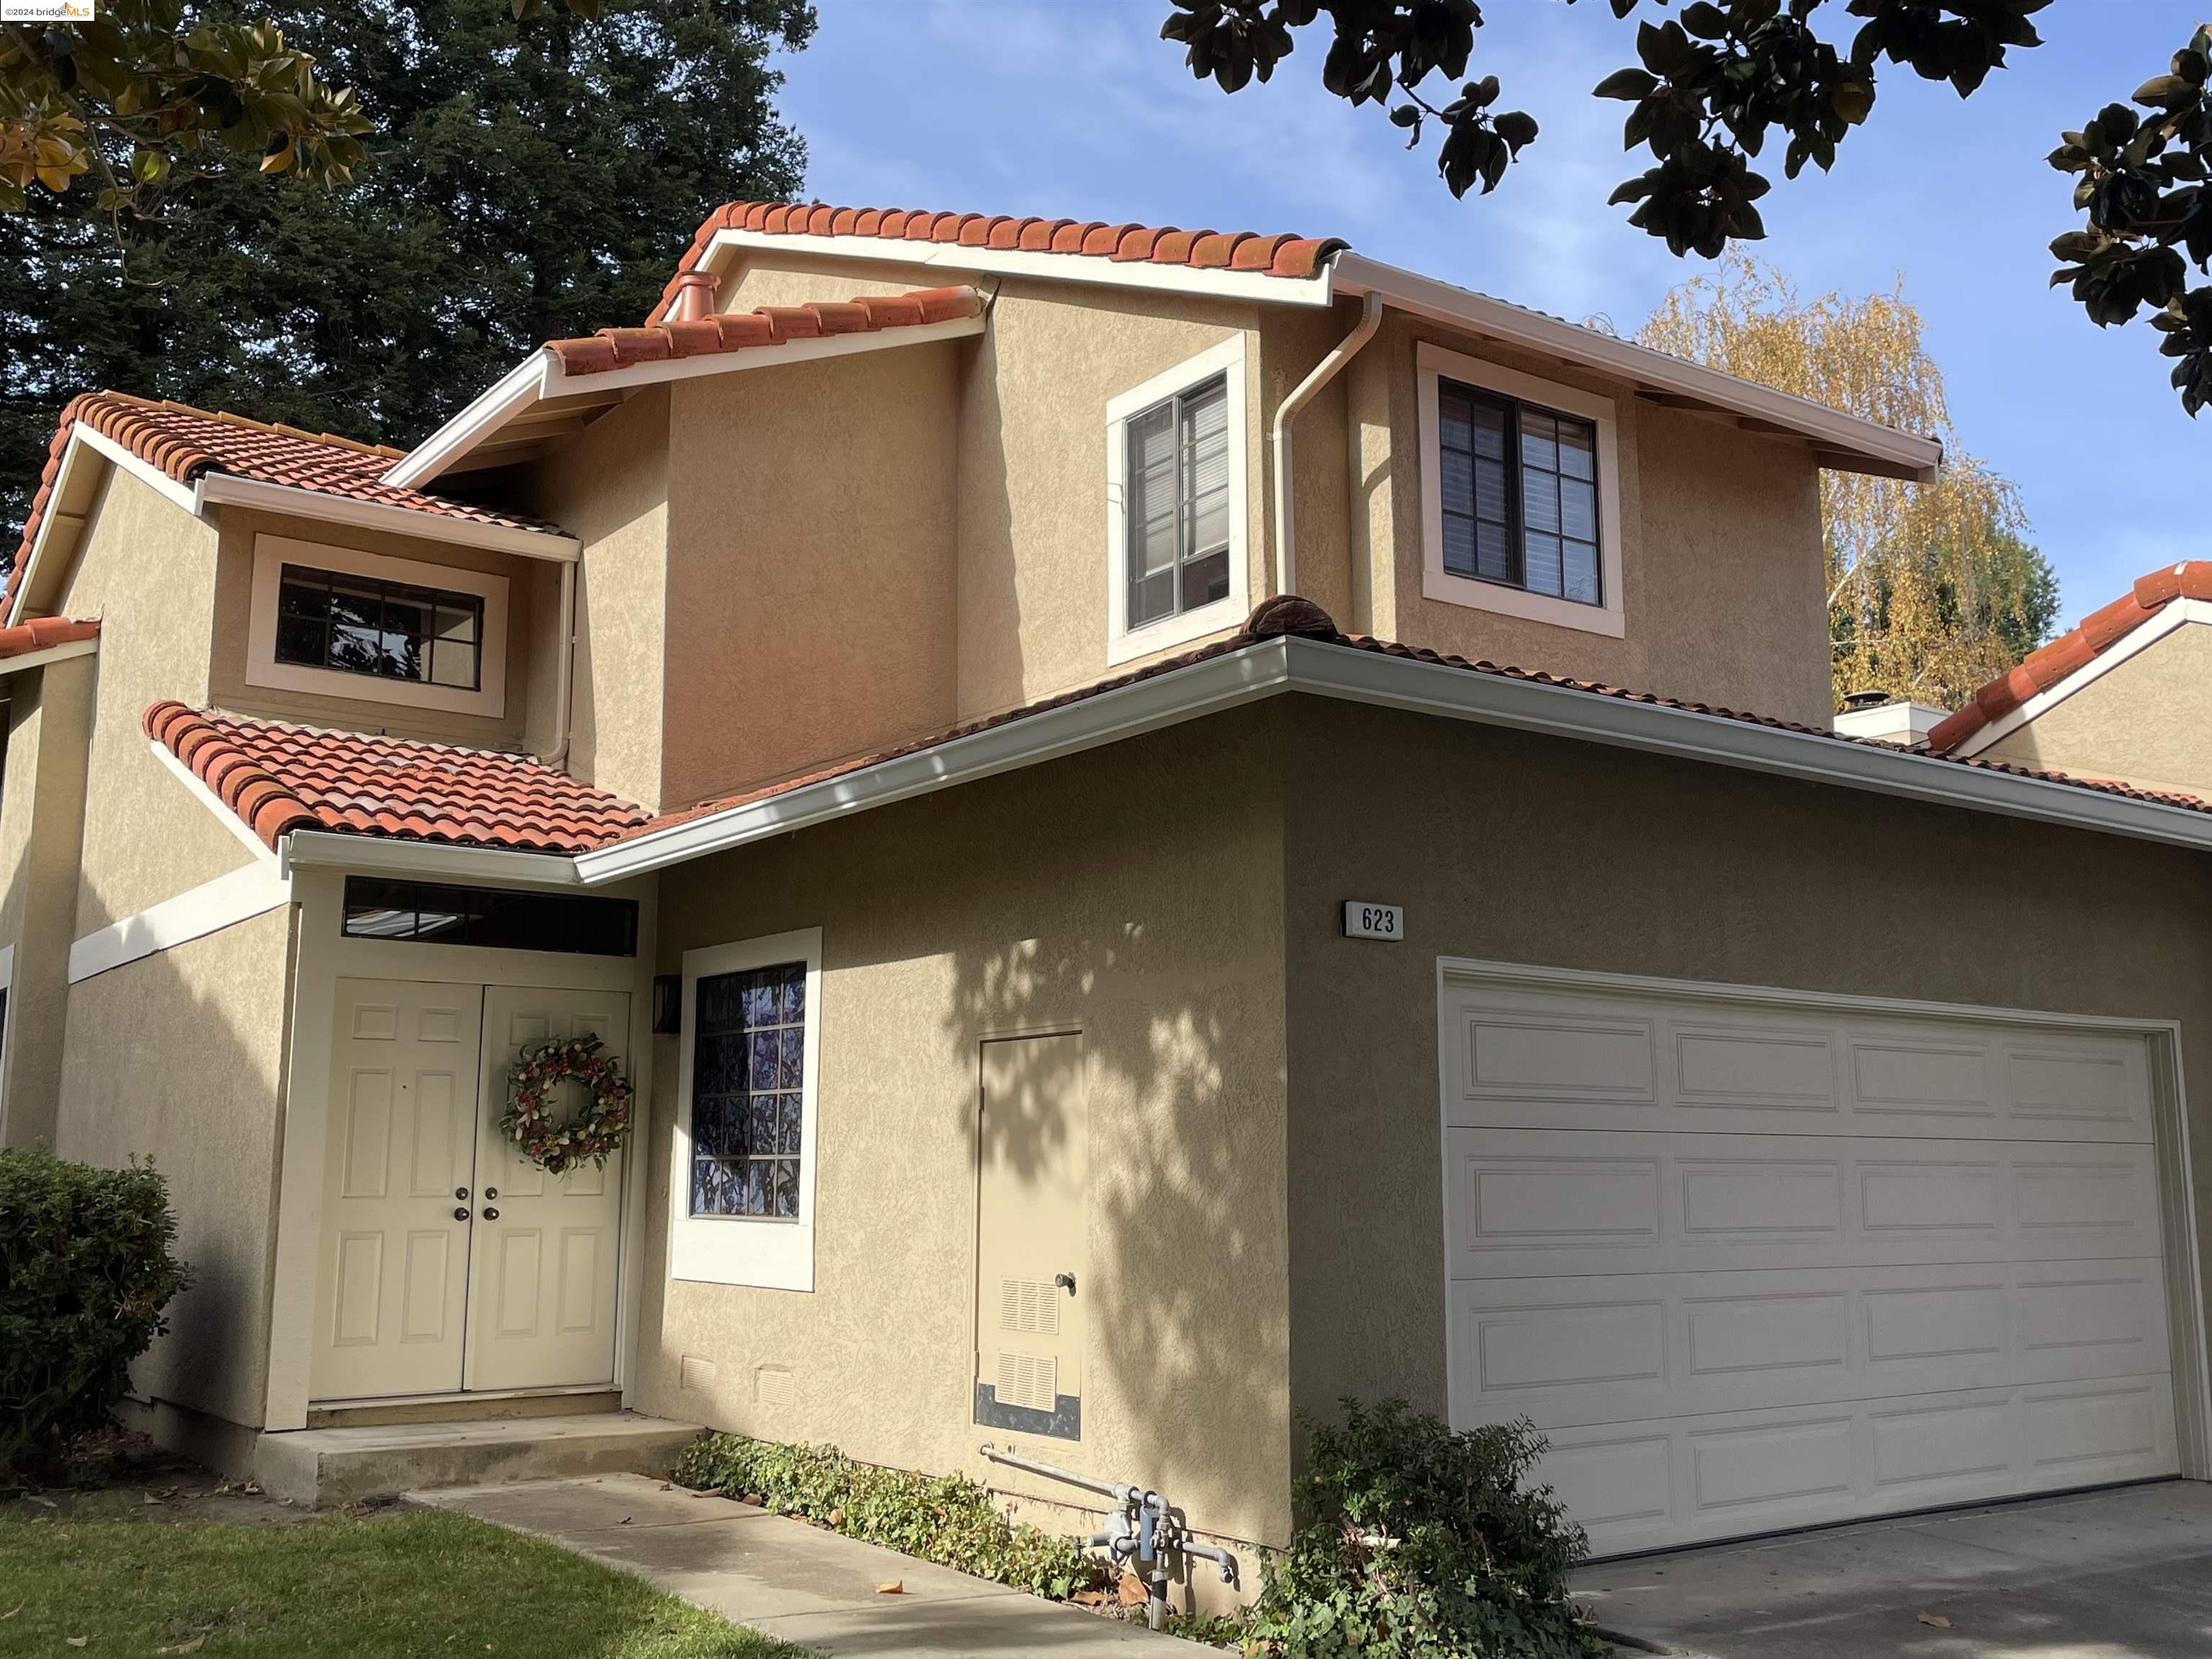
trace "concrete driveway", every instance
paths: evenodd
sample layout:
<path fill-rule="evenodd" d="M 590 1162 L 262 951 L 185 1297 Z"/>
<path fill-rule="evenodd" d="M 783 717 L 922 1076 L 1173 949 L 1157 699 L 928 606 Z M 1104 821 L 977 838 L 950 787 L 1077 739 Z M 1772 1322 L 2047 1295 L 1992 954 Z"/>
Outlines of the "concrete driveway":
<path fill-rule="evenodd" d="M 2212 1654 L 2212 1484 L 2171 1481 L 1887 1521 L 1593 1565 L 1575 1575 L 1575 1593 L 1626 1649 L 1719 1659 L 2196 1659 Z"/>

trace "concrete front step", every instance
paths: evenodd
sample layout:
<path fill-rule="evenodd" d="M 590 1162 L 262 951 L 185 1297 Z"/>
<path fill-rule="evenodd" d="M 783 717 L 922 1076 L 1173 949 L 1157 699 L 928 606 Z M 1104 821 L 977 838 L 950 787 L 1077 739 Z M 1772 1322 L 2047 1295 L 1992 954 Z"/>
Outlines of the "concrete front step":
<path fill-rule="evenodd" d="M 254 1448 L 254 1476 L 266 1492 L 299 1504 L 336 1505 L 429 1488 L 570 1479 L 604 1474 L 659 1472 L 702 1430 L 695 1425 L 629 1413 L 455 1422 L 371 1425 L 264 1433 Z"/>

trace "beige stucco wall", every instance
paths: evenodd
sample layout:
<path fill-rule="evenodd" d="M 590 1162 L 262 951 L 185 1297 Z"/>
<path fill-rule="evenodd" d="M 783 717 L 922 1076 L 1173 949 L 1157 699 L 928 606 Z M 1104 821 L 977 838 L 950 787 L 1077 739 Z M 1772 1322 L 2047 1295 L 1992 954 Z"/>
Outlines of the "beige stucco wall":
<path fill-rule="evenodd" d="M 1019 1490 L 1064 1496 L 1064 1490 L 994 1474 L 974 1455 L 978 1442 L 1010 1437 L 973 1424 L 978 1040 L 1079 1024 L 1089 1059 L 1091 1191 L 1082 1442 L 1012 1437 L 1035 1455 L 1164 1490 L 1205 1530 L 1279 1542 L 1287 1532 L 1289 1426 L 1285 1389 L 1279 787 L 1251 717 L 1231 715 L 673 869 L 663 877 L 659 969 L 678 972 L 684 951 L 819 926 L 823 951 L 814 1291 L 799 1293 L 667 1280 L 668 1163 L 680 1058 L 676 1039 L 656 1039 L 649 1137 L 651 1204 L 635 1401 L 641 1409 L 784 1440 L 832 1441 L 860 1458 L 936 1471 L 960 1468 Z M 755 1399 L 755 1370 L 789 1367 L 791 1402 L 776 1408 Z M 685 1356 L 715 1368 L 709 1389 L 680 1386 Z"/>
<path fill-rule="evenodd" d="M 1350 428 L 1339 449 L 1354 470 L 1349 515 L 1302 512 L 1297 528 L 1299 586 L 1349 593 L 1343 626 L 1442 651 L 1825 726 L 1831 711 L 1817 470 L 1807 448 L 1639 399 L 1632 386 L 1393 312 L 1345 374 Z M 1617 638 L 1425 598 L 1416 348 L 1425 342 L 1612 400 L 1616 412 L 1624 634 Z M 1326 445 L 1302 447 L 1297 469 L 1329 465 Z"/>
<path fill-rule="evenodd" d="M 664 386 L 641 390 L 533 465 L 523 489 L 530 509 L 579 538 L 582 550 L 577 580 L 577 627 L 571 736 L 567 769 L 582 780 L 653 808 L 661 804 L 668 532 L 670 391 Z"/>
<path fill-rule="evenodd" d="M 2212 798 L 2212 626 L 2190 623 L 2107 669 L 2081 689 L 1979 753 L 1979 758 L 2133 784 L 2138 787 Z"/>
<path fill-rule="evenodd" d="M 221 509 L 210 676 L 211 700 L 226 709 L 251 715 L 337 729 L 388 732 L 393 736 L 479 748 L 514 750 L 524 746 L 529 729 L 534 627 L 543 617 L 537 600 L 539 586 L 558 591 L 558 568 L 539 562 L 470 547 L 227 507 Z M 246 675 L 256 540 L 262 536 L 362 551 L 436 567 L 447 567 L 504 576 L 508 581 L 505 711 L 497 718 L 421 708 L 368 696 L 347 698 L 248 684 Z"/>
<path fill-rule="evenodd" d="M 1444 1410 L 1443 1290 L 1436 1011 L 1439 956 L 1887 997 L 2182 1022 L 2185 1076 L 2212 1077 L 2211 860 L 2182 850 L 1474 726 L 1302 699 L 1287 705 L 1285 737 L 1310 775 L 1389 779 L 1386 812 L 1370 790 L 1302 789 L 1288 796 L 1285 836 L 1293 1405 L 1321 1413 L 1341 1393 L 1404 1395 L 1425 1411 Z M 1341 900 L 1352 896 L 1403 904 L 1406 943 L 1380 946 L 1339 938 Z M 2200 1083 L 2190 1112 L 2200 1212 L 2212 1188 L 2212 1114 Z"/>
<path fill-rule="evenodd" d="M 0 786 L 0 944 L 13 950 L 3 1031 L 0 1030 L 0 1146 L 52 1145 L 59 1101 L 69 948 L 75 936 L 80 849 L 94 702 L 96 660 L 87 655 L 18 673 L 9 680 L 4 781 Z"/>
<path fill-rule="evenodd" d="M 62 615 L 102 619 L 96 712 L 91 747 L 76 933 L 81 938 L 244 864 L 250 855 L 213 813 L 153 756 L 141 723 L 146 708 L 166 697 L 203 707 L 209 700 L 217 551 L 216 532 L 121 469 L 112 469 L 55 609 Z"/>
<path fill-rule="evenodd" d="M 62 1157 L 111 1167 L 149 1157 L 166 1179 L 179 1226 L 177 1253 L 192 1267 L 195 1282 L 168 1310 L 173 1328 L 134 1369 L 134 1392 L 252 1426 L 263 1421 L 267 1322 L 293 910 L 287 907 L 95 976 L 71 988 L 64 1066 L 64 1109 L 57 1149 Z"/>
<path fill-rule="evenodd" d="M 875 751 L 954 720 L 955 499 L 958 342 L 944 342 L 679 381 L 672 387 L 665 736 L 661 801 L 677 807 L 805 770 L 831 757 Z"/>

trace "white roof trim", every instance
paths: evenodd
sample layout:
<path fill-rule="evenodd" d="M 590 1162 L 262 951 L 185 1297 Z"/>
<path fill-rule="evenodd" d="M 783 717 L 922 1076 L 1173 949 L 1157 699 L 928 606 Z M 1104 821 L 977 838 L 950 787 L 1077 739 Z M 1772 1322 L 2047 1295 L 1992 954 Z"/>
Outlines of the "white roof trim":
<path fill-rule="evenodd" d="M 99 642 L 96 637 L 70 641 L 0 659 L 0 678 L 73 658 L 96 653 Z"/>
<path fill-rule="evenodd" d="M 276 868 L 278 863 L 277 854 L 264 844 L 240 815 L 227 804 L 163 742 L 149 737 L 148 745 L 156 761 L 186 788 L 201 804 L 216 815 L 218 821 L 257 861 Z"/>
<path fill-rule="evenodd" d="M 1152 731 L 1289 690 L 1622 746 L 1950 806 L 2212 850 L 2212 815 L 1898 750 L 1310 641 L 1279 638 L 761 799 L 704 815 L 575 858 L 577 873 L 593 886 Z"/>
<path fill-rule="evenodd" d="M 1961 757 L 1972 757 L 1996 744 L 2094 682 L 2112 669 L 2190 623 L 2212 623 L 2212 602 L 2181 598 L 2168 601 L 2156 615 L 2142 623 L 2072 673 L 1975 732 L 1951 751 Z"/>
<path fill-rule="evenodd" d="M 9 625 L 22 620 L 27 600 L 49 562 L 46 554 L 57 535 L 67 538 L 61 557 L 66 559 L 86 522 L 85 515 L 61 510 L 89 451 L 97 462 L 120 466 L 185 510 L 196 511 L 193 491 L 121 445 L 79 421 L 73 424 L 29 554 L 20 576 L 9 590 L 4 620 Z"/>
<path fill-rule="evenodd" d="M 71 985 L 259 916 L 290 902 L 290 884 L 270 864 L 246 864 L 75 941 L 68 956 L 67 979 Z"/>
<path fill-rule="evenodd" d="M 1333 298 L 1326 263 L 1314 277 L 1305 278 L 1146 261 L 1118 261 L 1104 256 L 981 248 L 952 244 L 860 235 L 831 236 L 725 228 L 716 232 L 691 268 L 709 270 L 729 251 L 746 248 L 795 255 L 811 255 L 1002 276 L 1031 276 L 1129 289 L 1155 289 L 1311 307 L 1326 307 Z"/>
<path fill-rule="evenodd" d="M 541 403 L 576 396 L 625 393 L 638 387 L 713 374 L 757 369 L 980 335 L 987 325 L 981 312 L 974 316 L 829 336 L 658 361 L 610 370 L 570 376 L 550 348 L 541 348 L 388 471 L 382 481 L 395 487 L 415 487 L 446 471 L 529 409 Z"/>
<path fill-rule="evenodd" d="M 1932 477 L 1942 458 L 1942 444 L 1934 440 L 1901 432 L 1575 324 L 1346 252 L 1330 262 L 1334 289 L 1342 295 L 1380 291 L 1388 305 L 1649 386 L 1700 401 L 1784 428 L 1835 453 L 1825 464 L 1847 469 L 1855 459 L 1869 459 L 1909 472 L 1923 483 Z"/>
<path fill-rule="evenodd" d="M 580 556 L 580 542 L 566 534 L 499 525 L 241 477 L 231 473 L 209 472 L 198 479 L 197 493 L 202 506 L 230 504 L 258 510 L 562 562 L 574 562 Z"/>
<path fill-rule="evenodd" d="M 280 836 L 279 866 L 287 877 L 300 868 L 325 867 L 364 872 L 446 878 L 460 881 L 500 885 L 575 886 L 580 879 L 574 859 L 568 856 L 466 847 L 331 831 L 298 830 Z"/>

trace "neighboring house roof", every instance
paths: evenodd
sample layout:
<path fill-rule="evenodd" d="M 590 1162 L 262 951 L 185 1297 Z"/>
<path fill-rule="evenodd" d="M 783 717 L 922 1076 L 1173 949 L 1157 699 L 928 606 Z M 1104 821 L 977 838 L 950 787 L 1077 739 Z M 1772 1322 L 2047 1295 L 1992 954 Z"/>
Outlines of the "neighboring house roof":
<path fill-rule="evenodd" d="M 570 855 L 605 845 L 649 819 L 644 809 L 526 757 L 234 717 L 168 700 L 152 705 L 143 718 L 147 734 L 163 745 L 271 848 L 286 832 L 303 829 L 513 851 Z"/>
<path fill-rule="evenodd" d="M 2163 617 L 2177 600 L 2212 601 L 2212 562 L 2191 560 L 2163 568 L 2137 580 L 2130 593 L 2090 614 L 2078 625 L 2028 655 L 2020 665 L 1982 687 L 1970 701 L 1929 732 L 1929 749 L 1945 755 L 1971 754 L 2001 734 L 1990 730 L 2048 692 L 2069 693 L 2119 660 L 2112 649 L 2152 621 Z"/>
<path fill-rule="evenodd" d="M 222 476 L 343 501 L 507 531 L 563 537 L 566 533 L 543 521 L 386 483 L 382 477 L 404 452 L 168 402 L 105 391 L 78 395 L 64 408 L 16 550 L 8 568 L 4 591 L 11 601 L 40 534 L 72 444 L 81 429 L 96 434 L 168 480 L 185 486 Z"/>
<path fill-rule="evenodd" d="M 1330 254 L 1348 246 L 1340 239 L 1273 235 L 1038 217 L 735 201 L 715 210 L 700 226 L 647 323 L 659 323 L 674 306 L 718 234 L 732 232 L 948 245 L 1006 252 L 1054 253 L 1199 270 L 1224 270 L 1293 279 L 1312 279 Z"/>
<path fill-rule="evenodd" d="M 386 471 L 386 482 L 410 489 L 449 471 L 507 465 L 529 459 L 618 404 L 635 386 L 710 373 L 756 368 L 981 333 L 986 308 L 982 296 L 969 287 L 954 286 L 872 296 L 671 319 L 641 328 L 608 328 L 586 337 L 553 341 L 533 353 Z"/>

